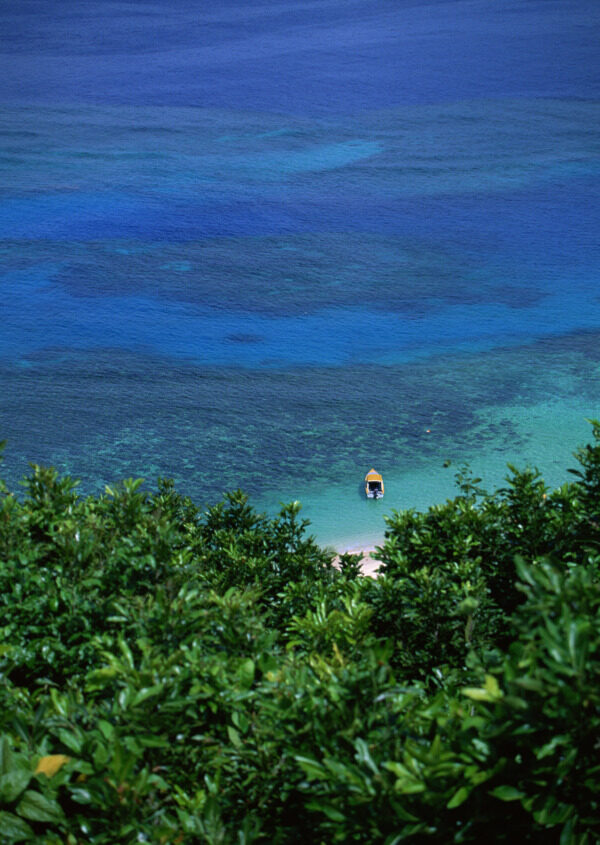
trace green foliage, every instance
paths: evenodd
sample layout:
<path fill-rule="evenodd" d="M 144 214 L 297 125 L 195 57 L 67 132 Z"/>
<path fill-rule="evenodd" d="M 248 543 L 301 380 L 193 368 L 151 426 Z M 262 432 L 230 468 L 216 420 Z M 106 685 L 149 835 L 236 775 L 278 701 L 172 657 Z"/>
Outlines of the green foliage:
<path fill-rule="evenodd" d="M 567 569 L 542 560 L 532 565 L 519 560 L 517 564 L 521 588 L 527 598 L 513 619 L 517 636 L 505 657 L 498 675 L 498 692 L 478 706 L 485 720 L 484 736 L 489 739 L 491 756 L 500 764 L 494 794 L 519 802 L 526 815 L 524 825 L 533 827 L 562 826 L 565 842 L 577 831 L 586 831 L 596 842 L 600 837 L 600 771 L 597 746 L 600 726 L 600 586 L 591 568 L 579 566 Z"/>
<path fill-rule="evenodd" d="M 34 465 L 21 498 L 0 485 L 0 828 L 2 841 L 101 845 L 105 843 L 361 843 L 516 841 L 576 845 L 600 841 L 598 738 L 600 731 L 600 533 L 600 425 L 593 422 L 595 442 L 578 451 L 577 480 L 550 492 L 536 471 L 511 468 L 504 488 L 489 494 L 464 468 L 457 477 L 458 496 L 423 513 L 394 513 L 387 522 L 380 578 L 361 578 L 356 556 L 344 555 L 339 569 L 310 536 L 294 502 L 272 519 L 256 513 L 239 490 L 203 513 L 162 479 L 155 493 L 144 491 L 141 480 L 126 480 L 95 499 L 78 496 L 75 481 Z"/>

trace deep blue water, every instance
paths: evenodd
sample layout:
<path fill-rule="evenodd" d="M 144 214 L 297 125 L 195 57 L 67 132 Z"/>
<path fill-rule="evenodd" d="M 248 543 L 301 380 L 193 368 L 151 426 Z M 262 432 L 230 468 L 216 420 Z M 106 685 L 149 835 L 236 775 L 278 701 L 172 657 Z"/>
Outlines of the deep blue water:
<path fill-rule="evenodd" d="M 600 350 L 600 4 L 595 0 L 421 0 L 203 3 L 184 0 L 75 2 L 24 0 L 0 5 L 0 269 L 2 288 L 0 347 L 0 436 L 9 440 L 3 475 L 14 485 L 31 461 L 56 464 L 94 490 L 122 476 L 174 476 L 182 490 L 205 502 L 219 489 L 242 485 L 262 501 L 302 494 L 310 517 L 328 478 L 359 504 L 356 481 L 374 463 L 393 479 L 410 470 L 425 484 L 445 459 L 477 461 L 484 453 L 558 472 L 579 440 L 582 417 L 598 415 Z M 532 409 L 542 407 L 561 431 L 551 433 Z M 323 537 L 342 536 L 329 526 L 316 526 Z"/>

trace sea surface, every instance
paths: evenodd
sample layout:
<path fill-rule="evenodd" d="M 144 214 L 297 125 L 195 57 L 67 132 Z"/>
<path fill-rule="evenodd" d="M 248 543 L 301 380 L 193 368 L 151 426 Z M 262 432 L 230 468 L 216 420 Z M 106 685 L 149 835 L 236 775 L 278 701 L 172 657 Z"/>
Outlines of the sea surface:
<path fill-rule="evenodd" d="M 174 477 L 178 488 L 205 506 L 229 489 L 243 487 L 257 507 L 274 513 L 279 503 L 299 499 L 319 541 L 345 548 L 382 539 L 385 515 L 402 508 L 424 508 L 453 494 L 454 475 L 466 462 L 490 489 L 503 483 L 507 464 L 538 466 L 551 487 L 567 480 L 573 451 L 592 434 L 586 419 L 600 414 L 600 5 L 596 0 L 226 0 L 97 0 L 24 0 L 0 3 L 0 432 L 8 442 L 1 474 L 15 490 L 31 462 L 53 465 L 79 479 L 84 494 L 126 477 Z M 372 466 L 384 474 L 385 500 L 365 501 L 361 481 Z"/>

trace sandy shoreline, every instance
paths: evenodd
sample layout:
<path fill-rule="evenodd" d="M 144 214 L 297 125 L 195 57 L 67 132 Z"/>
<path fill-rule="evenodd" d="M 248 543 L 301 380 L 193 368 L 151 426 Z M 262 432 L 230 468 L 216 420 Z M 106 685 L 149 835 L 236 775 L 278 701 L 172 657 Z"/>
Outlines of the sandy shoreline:
<path fill-rule="evenodd" d="M 361 554 L 363 558 L 361 565 L 362 574 L 371 577 L 376 577 L 378 568 L 381 562 L 374 557 L 375 551 L 375 546 L 361 547 L 346 548 L 342 550 L 337 549 L 337 553 L 334 559 L 334 565 L 338 565 L 340 554 Z"/>

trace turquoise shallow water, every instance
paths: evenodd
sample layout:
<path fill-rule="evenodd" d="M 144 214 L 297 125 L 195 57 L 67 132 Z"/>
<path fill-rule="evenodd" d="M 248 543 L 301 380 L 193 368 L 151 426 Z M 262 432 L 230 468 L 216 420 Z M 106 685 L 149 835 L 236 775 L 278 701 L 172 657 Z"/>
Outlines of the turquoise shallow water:
<path fill-rule="evenodd" d="M 318 6 L 253 4 L 232 0 L 211 11 L 187 1 L 118 7 L 102 0 L 85 8 L 60 0 L 51 15 L 41 2 L 1 11 L 0 66 L 4 81 L 4 106 L 0 114 L 0 386 L 0 436 L 9 439 L 3 475 L 15 486 L 30 462 L 51 463 L 81 479 L 84 493 L 126 476 L 173 476 L 180 489 L 206 505 L 224 490 L 243 486 L 259 507 L 274 510 L 280 501 L 300 499 L 320 541 L 341 546 L 381 539 L 384 514 L 393 508 L 424 507 L 453 493 L 453 473 L 465 461 L 492 486 L 502 483 L 506 462 L 537 464 L 552 485 L 565 481 L 572 451 L 590 434 L 584 418 L 598 415 L 600 306 L 600 74 L 596 48 L 600 10 L 595 2 L 463 2 L 378 4 L 328 1 Z M 361 480 L 372 465 L 384 473 L 387 491 L 383 502 L 364 501 Z"/>
<path fill-rule="evenodd" d="M 473 478 L 481 478 L 481 487 L 490 491 L 503 487 L 509 474 L 507 463 L 517 463 L 517 467 L 534 466 L 541 468 L 544 479 L 550 488 L 559 486 L 571 478 L 567 470 L 578 465 L 572 453 L 573 444 L 589 442 L 590 429 L 584 418 L 589 406 L 587 401 L 568 401 L 564 398 L 531 405 L 505 405 L 495 409 L 485 409 L 485 421 L 472 432 L 472 446 L 460 451 L 459 458 L 453 461 L 446 457 L 450 450 L 432 444 L 430 456 L 415 466 L 409 463 L 395 467 L 385 477 L 386 492 L 383 500 L 366 502 L 362 493 L 362 484 L 353 489 L 351 481 L 324 486 L 320 494 L 313 490 L 299 491 L 299 499 L 305 502 L 304 516 L 310 520 L 313 533 L 324 543 L 340 550 L 364 549 L 381 544 L 386 525 L 384 517 L 405 509 L 425 510 L 431 505 L 453 497 L 459 493 L 455 476 L 466 464 Z M 501 446 L 486 432 L 496 426 L 509 428 L 514 434 Z M 268 511 L 275 510 L 274 497 L 265 496 L 261 502 Z M 426 438 L 434 442 L 436 435 L 432 428 Z M 289 489 L 287 499 L 291 498 L 293 490 Z"/>
<path fill-rule="evenodd" d="M 15 474 L 26 467 L 25 458 L 35 454 L 38 461 L 55 463 L 63 470 L 83 479 L 83 489 L 100 491 L 116 478 L 142 475 L 151 481 L 160 475 L 175 476 L 178 487 L 201 502 L 213 502 L 221 491 L 240 486 L 249 491 L 257 507 L 273 512 L 282 501 L 300 500 L 319 540 L 338 546 L 370 543 L 381 538 L 384 528 L 382 516 L 393 508 L 425 507 L 453 494 L 454 474 L 465 461 L 492 487 L 502 483 L 507 462 L 540 466 L 549 484 L 562 484 L 574 462 L 571 452 L 590 435 L 585 419 L 598 405 L 599 341 L 595 333 L 538 342 L 526 347 L 450 356 L 393 366 L 369 365 L 255 371 L 166 364 L 164 360 L 114 352 L 83 356 L 63 350 L 45 351 L 41 361 L 33 357 L 0 371 L 7 390 L 3 404 L 9 439 L 8 468 Z M 362 497 L 362 477 L 372 464 L 386 474 L 385 500 L 371 503 Z"/>

